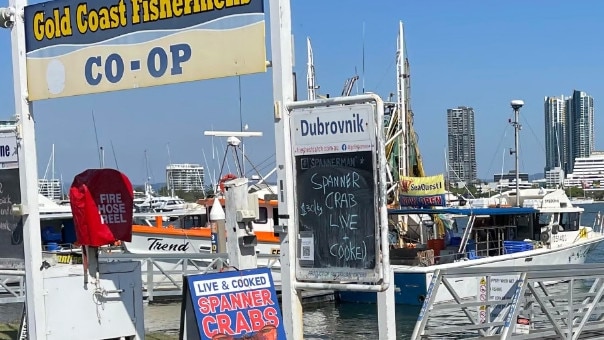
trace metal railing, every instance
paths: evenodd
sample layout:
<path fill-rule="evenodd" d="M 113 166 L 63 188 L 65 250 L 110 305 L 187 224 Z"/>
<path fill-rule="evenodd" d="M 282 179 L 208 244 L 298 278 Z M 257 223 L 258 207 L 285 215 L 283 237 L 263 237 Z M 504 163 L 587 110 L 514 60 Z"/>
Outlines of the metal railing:
<path fill-rule="evenodd" d="M 491 339 L 534 339 L 538 338 L 573 339 L 595 337 L 604 338 L 604 264 L 583 264 L 577 265 L 536 266 L 523 270 L 512 267 L 489 267 L 437 270 L 434 274 L 412 335 L 412 339 L 478 338 Z M 435 303 L 439 290 L 446 290 L 452 296 L 453 300 Z M 465 287 L 476 287 L 474 294 L 467 296 L 467 291 L 461 293 L 461 284 L 454 287 L 453 282 L 465 281 Z"/>
<path fill-rule="evenodd" d="M 174 254 L 140 254 L 118 253 L 102 253 L 99 261 L 141 261 L 143 288 L 143 295 L 148 301 L 152 301 L 157 297 L 182 296 L 182 281 L 183 275 L 194 274 L 203 274 L 221 271 L 229 267 L 227 254 L 206 253 Z M 25 270 L 0 270 L 0 304 L 6 303 L 25 302 Z M 274 271 L 279 271 L 279 255 L 258 255 L 258 266 L 270 268 Z M 276 281 L 274 285 L 279 286 L 280 282 Z"/>
<path fill-rule="evenodd" d="M 0 270 L 0 304 L 6 303 L 10 303 L 25 302 L 25 287 L 24 283 L 25 279 L 25 270 Z"/>

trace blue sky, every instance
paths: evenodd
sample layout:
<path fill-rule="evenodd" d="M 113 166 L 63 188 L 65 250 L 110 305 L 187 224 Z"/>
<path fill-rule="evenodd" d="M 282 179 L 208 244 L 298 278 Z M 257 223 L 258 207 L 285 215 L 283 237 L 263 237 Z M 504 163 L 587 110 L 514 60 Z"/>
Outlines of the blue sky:
<path fill-rule="evenodd" d="M 523 99 L 526 104 L 521 113 L 522 124 L 520 156 L 522 170 L 530 173 L 541 172 L 544 165 L 543 96 L 570 95 L 573 89 L 584 90 L 595 98 L 596 149 L 604 149 L 604 144 L 599 135 L 602 119 L 599 113 L 600 98 L 604 98 L 604 84 L 601 80 L 604 68 L 604 49 L 600 41 L 604 31 L 604 2 L 544 1 L 420 1 L 292 0 L 292 15 L 299 97 L 305 99 L 306 57 L 305 38 L 312 38 L 317 80 L 321 94 L 339 95 L 347 78 L 359 73 L 358 89 L 378 93 L 384 98 L 395 91 L 395 57 L 398 22 L 402 20 L 405 26 L 407 52 L 411 65 L 413 111 L 425 167 L 429 174 L 442 173 L 445 167 L 444 152 L 446 145 L 446 109 L 462 105 L 474 107 L 476 115 L 477 157 L 479 178 L 492 178 L 492 173 L 513 169 L 513 158 L 503 151 L 513 146 L 513 130 L 508 123 L 513 114 L 508 102 L 513 99 Z M 118 168 L 129 176 L 133 183 L 142 183 L 147 175 L 147 165 L 153 182 L 164 181 L 164 170 L 170 159 L 174 163 L 199 163 L 218 172 L 225 139 L 214 138 L 214 145 L 220 154 L 212 160 L 212 138 L 203 136 L 204 130 L 240 130 L 238 78 L 230 78 L 34 102 L 39 176 L 44 177 L 53 142 L 55 146 L 55 177 L 62 176 L 66 186 L 70 184 L 74 175 L 86 169 L 100 166 L 92 115 L 94 110 L 99 144 L 105 148 L 105 166 Z M 274 129 L 272 115 L 272 81 L 270 68 L 267 73 L 241 77 L 241 115 L 251 131 L 263 131 L 265 136 L 246 141 L 246 153 L 266 174 L 274 164 Z M 0 102 L 4 103 L 0 118 L 9 118 L 14 111 L 10 53 L 10 33 L 5 30 L 0 33 L 0 64 L 7 80 L 0 83 Z M 365 70 L 363 74 L 363 23 L 365 28 Z M 267 28 L 267 52 L 270 60 L 270 41 Z"/>

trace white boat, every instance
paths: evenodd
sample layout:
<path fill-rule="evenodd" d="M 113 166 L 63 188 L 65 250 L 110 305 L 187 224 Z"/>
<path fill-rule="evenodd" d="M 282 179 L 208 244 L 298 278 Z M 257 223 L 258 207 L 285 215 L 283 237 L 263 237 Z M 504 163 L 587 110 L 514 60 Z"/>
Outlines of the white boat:
<path fill-rule="evenodd" d="M 580 225 L 583 208 L 574 206 L 562 189 L 525 189 L 520 191 L 520 203 L 517 207 L 515 190 L 505 192 L 491 198 L 493 204 L 486 207 L 467 207 L 440 209 L 421 209 L 422 214 L 433 215 L 445 213 L 464 215 L 468 217 L 468 223 L 461 238 L 452 238 L 448 243 L 443 239 L 441 243 L 434 240 L 440 240 L 439 232 L 433 223 L 422 223 L 408 230 L 407 237 L 403 236 L 406 247 L 391 250 L 391 262 L 394 273 L 394 283 L 397 289 L 395 296 L 397 304 L 420 305 L 426 295 L 428 286 L 435 270 L 439 269 L 484 266 L 513 266 L 517 267 L 541 265 L 564 264 L 574 265 L 584 263 L 588 253 L 604 240 L 603 227 L 601 218 L 591 226 Z M 478 288 L 477 278 L 462 278 L 452 282 L 453 289 L 463 298 L 475 296 Z M 369 293 L 347 292 L 337 292 L 341 301 L 356 302 L 375 302 L 376 295 Z M 391 216 L 420 213 L 418 209 L 390 210 Z M 440 290 L 436 298 L 436 302 L 450 301 L 452 297 L 448 291 Z M 412 240 L 410 235 L 416 235 L 417 240 Z"/>
<path fill-rule="evenodd" d="M 571 203 L 574 205 L 581 205 L 592 204 L 594 203 L 594 199 L 592 198 L 588 198 L 584 197 L 582 198 L 576 197 L 571 199 Z"/>

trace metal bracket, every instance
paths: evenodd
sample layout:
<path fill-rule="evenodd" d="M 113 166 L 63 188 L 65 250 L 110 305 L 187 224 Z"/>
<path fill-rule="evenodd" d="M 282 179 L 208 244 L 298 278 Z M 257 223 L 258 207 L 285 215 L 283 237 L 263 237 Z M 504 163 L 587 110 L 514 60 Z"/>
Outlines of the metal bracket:
<path fill-rule="evenodd" d="M 281 233 L 286 234 L 288 232 L 288 228 L 287 225 L 276 225 L 272 228 L 274 229 L 274 233 L 281 234 Z"/>
<path fill-rule="evenodd" d="M 250 210 L 237 210 L 236 213 L 236 221 L 240 223 L 246 223 L 251 222 L 256 218 L 254 212 Z"/>
<path fill-rule="evenodd" d="M 257 244 L 257 239 L 256 235 L 248 235 L 246 236 L 240 236 L 238 240 L 239 246 L 242 247 L 255 247 Z"/>

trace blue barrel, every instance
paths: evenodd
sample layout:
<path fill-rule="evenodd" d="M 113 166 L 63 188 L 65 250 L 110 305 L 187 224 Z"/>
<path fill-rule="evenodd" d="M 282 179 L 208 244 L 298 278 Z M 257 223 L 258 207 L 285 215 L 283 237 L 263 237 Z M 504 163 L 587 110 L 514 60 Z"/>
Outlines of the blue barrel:
<path fill-rule="evenodd" d="M 57 243 L 53 242 L 49 242 L 46 246 L 46 250 L 49 251 L 56 251 L 60 250 L 60 246 Z"/>

